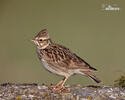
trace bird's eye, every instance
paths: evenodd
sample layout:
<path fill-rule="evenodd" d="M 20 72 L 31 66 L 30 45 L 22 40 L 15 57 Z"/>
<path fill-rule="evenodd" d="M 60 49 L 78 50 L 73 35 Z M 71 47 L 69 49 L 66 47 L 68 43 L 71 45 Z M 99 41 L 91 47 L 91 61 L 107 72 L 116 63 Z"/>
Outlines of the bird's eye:
<path fill-rule="evenodd" d="M 39 39 L 39 41 L 42 41 L 42 39 Z"/>

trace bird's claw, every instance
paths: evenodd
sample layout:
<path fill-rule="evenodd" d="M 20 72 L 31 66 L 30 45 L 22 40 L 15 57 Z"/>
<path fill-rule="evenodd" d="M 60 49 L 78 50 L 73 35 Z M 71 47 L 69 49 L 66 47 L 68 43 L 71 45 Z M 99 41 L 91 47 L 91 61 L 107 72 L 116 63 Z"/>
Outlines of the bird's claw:
<path fill-rule="evenodd" d="M 62 90 L 66 87 L 63 86 L 58 87 L 54 88 L 56 90 Z"/>
<path fill-rule="evenodd" d="M 57 88 L 59 86 L 54 85 L 56 86 L 53 85 L 48 87 L 53 88 Z"/>
<path fill-rule="evenodd" d="M 55 90 L 61 90 L 65 88 L 66 87 L 62 86 L 54 85 L 56 86 L 52 85 L 54 86 L 49 86 L 49 87 L 54 89 Z"/>

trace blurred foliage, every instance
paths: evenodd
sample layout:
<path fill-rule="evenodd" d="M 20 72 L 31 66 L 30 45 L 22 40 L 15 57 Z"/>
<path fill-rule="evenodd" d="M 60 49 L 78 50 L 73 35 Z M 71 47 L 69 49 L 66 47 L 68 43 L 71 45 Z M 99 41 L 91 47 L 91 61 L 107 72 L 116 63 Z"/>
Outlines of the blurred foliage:
<path fill-rule="evenodd" d="M 115 84 L 113 85 L 120 87 L 125 88 L 125 75 L 122 75 L 121 77 L 116 80 L 115 79 Z"/>

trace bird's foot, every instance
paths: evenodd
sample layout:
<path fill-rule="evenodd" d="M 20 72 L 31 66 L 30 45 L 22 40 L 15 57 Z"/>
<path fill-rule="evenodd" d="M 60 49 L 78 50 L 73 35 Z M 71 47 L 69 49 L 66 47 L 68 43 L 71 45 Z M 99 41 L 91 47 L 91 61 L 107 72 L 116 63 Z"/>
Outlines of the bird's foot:
<path fill-rule="evenodd" d="M 64 86 L 60 86 L 60 87 L 53 88 L 56 90 L 62 90 L 66 88 Z"/>
<path fill-rule="evenodd" d="M 59 86 L 55 85 L 53 85 L 48 87 L 52 88 L 57 88 Z"/>

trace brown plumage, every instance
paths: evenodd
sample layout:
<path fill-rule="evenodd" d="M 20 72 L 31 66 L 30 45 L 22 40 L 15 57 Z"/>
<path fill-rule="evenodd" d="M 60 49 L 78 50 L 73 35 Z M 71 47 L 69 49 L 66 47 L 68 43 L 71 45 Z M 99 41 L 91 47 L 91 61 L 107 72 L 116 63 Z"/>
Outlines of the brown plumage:
<path fill-rule="evenodd" d="M 69 49 L 64 46 L 63 46 L 55 43 L 54 44 L 50 38 L 48 33 L 46 29 L 45 29 L 41 31 L 35 36 L 35 37 L 32 41 L 36 44 L 37 48 L 37 51 L 39 58 L 43 65 L 45 69 L 46 69 L 51 72 L 55 74 L 60 75 L 65 77 L 64 80 L 60 81 L 56 86 L 57 87 L 60 89 L 62 88 L 65 82 L 68 78 L 69 77 L 74 74 L 80 74 L 85 75 L 89 77 L 98 83 L 101 82 L 93 73 L 92 75 L 92 71 L 96 71 L 98 70 L 92 67 L 85 61 L 75 54 Z M 62 83 L 62 84 L 59 88 L 58 86 Z"/>

